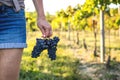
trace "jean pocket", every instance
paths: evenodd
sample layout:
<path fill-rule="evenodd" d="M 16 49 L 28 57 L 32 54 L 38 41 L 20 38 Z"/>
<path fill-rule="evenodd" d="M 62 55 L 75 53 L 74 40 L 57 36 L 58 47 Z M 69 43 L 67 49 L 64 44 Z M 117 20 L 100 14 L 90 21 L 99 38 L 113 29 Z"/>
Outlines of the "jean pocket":
<path fill-rule="evenodd" d="M 15 12 L 15 10 L 11 7 L 8 8 L 8 6 L 5 10 L 5 12 L 7 15 L 7 17 L 14 18 L 24 18 L 25 16 L 24 8 L 23 10 L 22 8 L 19 12 Z"/>

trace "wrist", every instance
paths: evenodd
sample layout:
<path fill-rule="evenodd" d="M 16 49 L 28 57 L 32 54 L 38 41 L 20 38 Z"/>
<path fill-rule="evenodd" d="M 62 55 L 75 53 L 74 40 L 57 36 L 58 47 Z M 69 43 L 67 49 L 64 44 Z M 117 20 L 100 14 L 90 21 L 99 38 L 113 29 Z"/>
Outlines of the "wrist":
<path fill-rule="evenodd" d="M 38 15 L 37 18 L 42 19 L 46 19 L 45 15 Z"/>
<path fill-rule="evenodd" d="M 47 19 L 44 17 L 39 17 L 38 15 L 37 19 L 38 21 L 45 20 Z"/>

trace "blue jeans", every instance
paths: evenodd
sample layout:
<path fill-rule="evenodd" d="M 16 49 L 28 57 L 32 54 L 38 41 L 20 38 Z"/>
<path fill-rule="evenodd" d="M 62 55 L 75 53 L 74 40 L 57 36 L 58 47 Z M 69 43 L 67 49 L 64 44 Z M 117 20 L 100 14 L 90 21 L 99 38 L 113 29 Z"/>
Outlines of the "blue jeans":
<path fill-rule="evenodd" d="M 26 42 L 26 24 L 25 13 L 23 9 L 21 9 L 17 14 L 12 7 L 8 7 L 8 6 L 3 5 L 1 6 L 0 7 L 0 49 L 5 48 L 23 48 L 27 47 Z"/>

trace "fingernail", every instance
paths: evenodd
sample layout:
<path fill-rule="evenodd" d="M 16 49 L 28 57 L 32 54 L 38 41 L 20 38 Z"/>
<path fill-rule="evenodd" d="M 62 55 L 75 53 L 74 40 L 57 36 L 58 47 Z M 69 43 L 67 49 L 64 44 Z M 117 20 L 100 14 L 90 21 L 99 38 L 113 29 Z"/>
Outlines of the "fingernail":
<path fill-rule="evenodd" d="M 45 37 L 45 35 L 42 36 Z"/>

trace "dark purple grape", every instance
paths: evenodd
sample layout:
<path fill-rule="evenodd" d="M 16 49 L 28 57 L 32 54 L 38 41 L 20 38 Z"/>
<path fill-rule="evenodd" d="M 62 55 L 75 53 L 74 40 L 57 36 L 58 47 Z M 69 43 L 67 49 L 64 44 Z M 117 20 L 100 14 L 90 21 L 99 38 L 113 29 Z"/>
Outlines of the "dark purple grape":
<path fill-rule="evenodd" d="M 58 43 L 59 42 L 59 38 L 57 37 L 52 38 L 54 39 L 36 39 L 36 44 L 33 49 L 32 54 L 32 58 L 36 58 L 40 56 L 41 52 L 46 49 L 48 50 L 48 55 L 50 59 L 51 57 L 51 60 L 55 60 L 56 58 L 57 42 Z"/>

